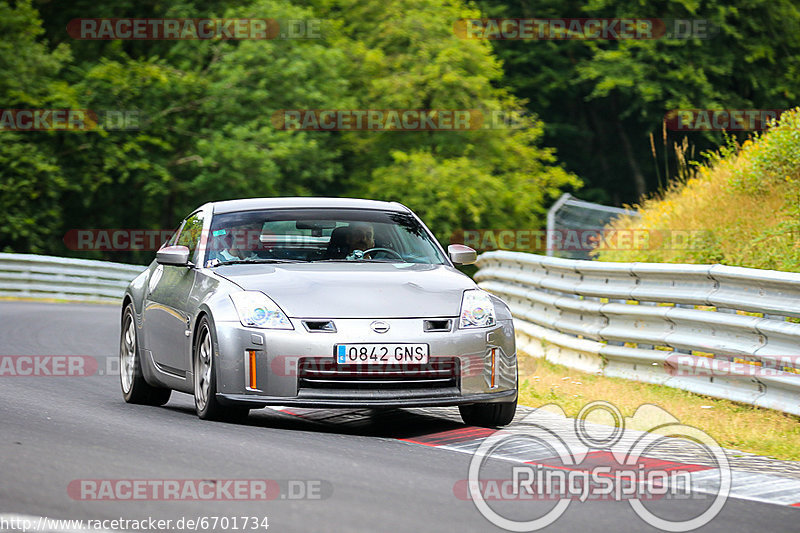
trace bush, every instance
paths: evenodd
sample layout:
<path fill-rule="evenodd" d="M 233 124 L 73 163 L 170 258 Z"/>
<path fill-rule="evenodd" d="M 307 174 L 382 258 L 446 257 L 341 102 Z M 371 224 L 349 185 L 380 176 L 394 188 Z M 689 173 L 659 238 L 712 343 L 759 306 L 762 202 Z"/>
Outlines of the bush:
<path fill-rule="evenodd" d="M 594 252 L 597 259 L 607 261 L 636 261 L 682 263 L 718 263 L 756 268 L 800 271 L 800 128 L 800 108 L 784 113 L 776 124 L 763 134 L 746 141 L 741 145 L 730 143 L 708 158 L 707 164 L 698 167 L 692 177 L 675 183 L 661 195 L 647 199 L 637 207 L 642 218 L 621 217 L 615 220 L 608 228 L 618 230 L 644 230 L 665 232 L 690 231 L 693 237 L 685 246 L 671 246 L 669 239 L 650 239 L 655 245 L 643 250 L 606 250 Z"/>

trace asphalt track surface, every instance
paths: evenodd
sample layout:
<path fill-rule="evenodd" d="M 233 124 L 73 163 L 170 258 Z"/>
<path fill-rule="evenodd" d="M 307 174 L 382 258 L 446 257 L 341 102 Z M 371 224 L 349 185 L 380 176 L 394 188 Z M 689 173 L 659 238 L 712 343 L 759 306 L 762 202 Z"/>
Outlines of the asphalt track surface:
<path fill-rule="evenodd" d="M 118 351 L 119 307 L 109 305 L 61 304 L 0 301 L 0 355 L 82 355 L 95 357 L 100 363 L 99 373 L 89 377 L 0 377 L 0 513 L 76 519 L 195 519 L 202 516 L 268 518 L 269 532 L 473 532 L 502 531 L 481 515 L 471 501 L 454 496 L 455 484 L 466 479 L 471 455 L 414 443 L 432 434 L 465 427 L 452 416 L 438 416 L 422 410 L 362 411 L 359 424 L 336 423 L 335 412 L 327 423 L 274 410 L 255 410 L 243 424 L 201 421 L 195 416 L 192 397 L 175 392 L 166 407 L 130 406 L 123 401 L 113 363 Z M 67 491 L 71 481 L 88 479 L 205 480 L 258 479 L 278 480 L 282 494 L 269 501 L 85 501 Z M 730 497 L 720 514 L 700 531 L 800 531 L 800 509 Z M 658 531 L 636 516 L 627 502 L 573 502 L 562 517 L 545 530 L 549 531 Z M 701 513 L 704 503 L 691 500 L 667 500 L 648 503 L 649 510 L 677 521 Z M 552 502 L 528 502 L 509 511 L 519 518 L 534 518 L 552 507 Z M 319 497 L 293 500 L 287 486 L 292 479 L 295 487 L 318 487 Z M 487 465 L 485 477 L 508 477 L 508 467 L 500 459 Z"/>

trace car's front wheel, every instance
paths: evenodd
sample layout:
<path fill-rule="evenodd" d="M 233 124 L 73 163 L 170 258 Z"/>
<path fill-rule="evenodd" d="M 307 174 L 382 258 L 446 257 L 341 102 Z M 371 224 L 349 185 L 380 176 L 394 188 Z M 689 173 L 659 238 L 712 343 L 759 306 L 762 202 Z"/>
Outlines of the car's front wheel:
<path fill-rule="evenodd" d="M 518 401 L 514 400 L 513 402 L 490 403 L 465 405 L 459 406 L 459 409 L 463 422 L 468 425 L 493 428 L 510 424 L 515 414 Z"/>
<path fill-rule="evenodd" d="M 139 356 L 138 341 L 133 304 L 128 304 L 123 313 L 120 342 L 120 382 L 124 399 L 127 403 L 160 406 L 165 404 L 169 401 L 171 394 L 171 389 L 153 387 L 146 382 L 142 372 L 142 364 Z"/>
<path fill-rule="evenodd" d="M 193 355 L 194 395 L 196 411 L 199 418 L 206 420 L 239 420 L 247 417 L 249 412 L 248 408 L 226 406 L 220 404 L 216 397 L 217 388 L 214 352 L 215 341 L 213 332 L 207 317 L 203 317 L 199 323 Z"/>

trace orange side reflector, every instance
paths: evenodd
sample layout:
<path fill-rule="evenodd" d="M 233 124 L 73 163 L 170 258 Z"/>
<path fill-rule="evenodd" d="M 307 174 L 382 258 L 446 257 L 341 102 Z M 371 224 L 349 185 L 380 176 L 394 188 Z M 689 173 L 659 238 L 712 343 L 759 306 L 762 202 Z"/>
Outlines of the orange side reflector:
<path fill-rule="evenodd" d="M 256 351 L 252 350 L 248 350 L 249 360 L 249 388 L 253 389 L 257 389 L 256 360 Z"/>
<path fill-rule="evenodd" d="M 493 348 L 491 351 L 491 388 L 495 388 L 496 372 L 496 349 Z"/>

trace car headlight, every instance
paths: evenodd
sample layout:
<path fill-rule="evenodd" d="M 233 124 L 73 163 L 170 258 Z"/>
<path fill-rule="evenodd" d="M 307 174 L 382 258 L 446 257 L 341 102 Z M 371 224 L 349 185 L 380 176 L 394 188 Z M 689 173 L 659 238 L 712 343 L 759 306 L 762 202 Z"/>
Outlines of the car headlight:
<path fill-rule="evenodd" d="M 496 324 L 495 311 L 494 305 L 489 294 L 482 290 L 478 289 L 472 289 L 464 292 L 461 306 L 459 326 L 460 329 L 469 328 L 476 328 L 492 326 Z"/>
<path fill-rule="evenodd" d="M 263 293 L 258 291 L 242 291 L 230 295 L 239 316 L 240 321 L 244 326 L 271 329 L 293 329 L 293 326 L 285 314 L 276 303 Z"/>

